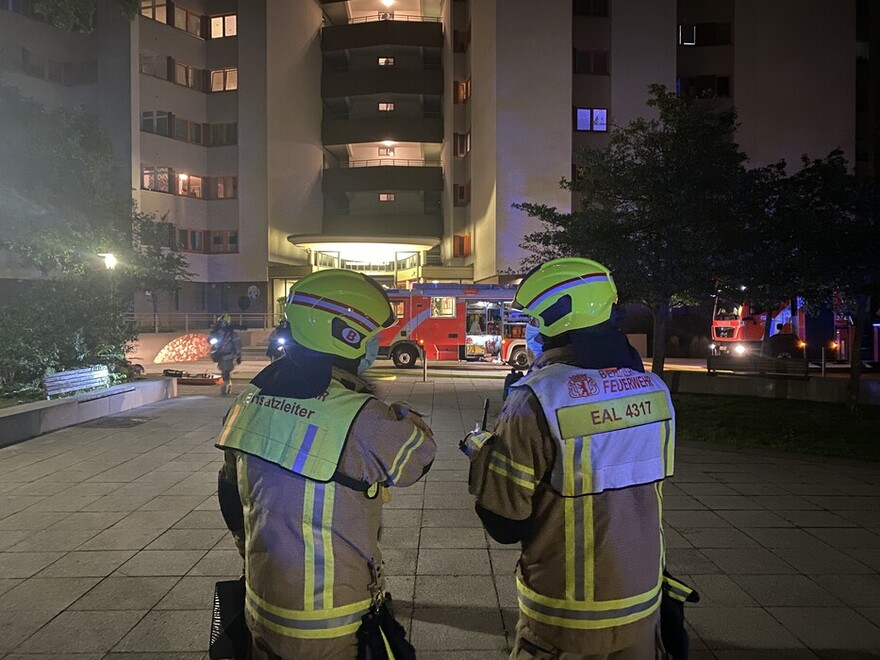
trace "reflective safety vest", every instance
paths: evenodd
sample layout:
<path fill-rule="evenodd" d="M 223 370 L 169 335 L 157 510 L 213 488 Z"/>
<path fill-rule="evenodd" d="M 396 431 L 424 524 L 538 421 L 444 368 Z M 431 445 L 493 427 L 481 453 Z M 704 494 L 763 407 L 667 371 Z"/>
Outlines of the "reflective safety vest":
<path fill-rule="evenodd" d="M 239 489 L 245 513 L 245 533 L 247 548 L 252 544 L 252 533 L 248 524 L 249 512 L 254 505 L 247 485 L 249 456 L 256 456 L 305 478 L 302 502 L 290 502 L 291 517 L 301 512 L 302 548 L 283 546 L 274 549 L 273 560 L 293 571 L 298 560 L 303 562 L 304 609 L 292 609 L 264 599 L 265 592 L 255 584 L 250 555 L 246 558 L 246 611 L 250 621 L 259 628 L 286 637 L 302 639 L 332 639 L 356 633 L 372 602 L 371 597 L 340 605 L 335 604 L 333 597 L 337 566 L 333 550 L 332 533 L 338 484 L 360 483 L 338 474 L 337 470 L 349 433 L 357 415 L 372 397 L 350 391 L 332 379 L 326 392 L 314 399 L 299 399 L 262 394 L 259 388 L 249 385 L 237 398 L 228 414 L 217 443 L 220 448 L 238 450 L 244 454 L 239 474 Z M 265 560 L 260 559 L 257 579 L 266 579 Z M 363 484 L 369 498 L 378 495 L 379 484 L 373 484 L 369 489 Z M 265 539 L 256 539 L 257 544 L 265 543 Z"/>
<path fill-rule="evenodd" d="M 312 399 L 298 399 L 260 394 L 260 389 L 252 385 L 247 386 L 237 398 L 228 414 L 222 431 L 216 445 L 220 448 L 235 449 L 261 458 L 306 478 L 325 483 L 333 480 L 350 430 L 357 415 L 372 397 L 352 392 L 333 379 L 326 392 Z"/>
<path fill-rule="evenodd" d="M 661 530 L 662 500 L 659 482 L 673 473 L 674 437 L 674 411 L 666 384 L 653 374 L 626 369 L 588 370 L 557 362 L 532 372 L 512 387 L 528 387 L 536 396 L 542 408 L 557 450 L 548 485 L 563 499 L 564 531 L 564 597 L 550 597 L 531 588 L 522 575 L 517 576 L 519 608 L 527 617 L 548 625 L 581 630 L 592 630 L 627 625 L 651 615 L 660 606 L 664 550 Z M 597 539 L 595 534 L 609 532 L 603 526 L 643 525 L 644 519 L 595 521 L 592 494 L 654 483 L 656 510 L 639 513 L 655 518 L 649 527 L 657 530 L 658 538 L 645 539 L 657 548 L 656 561 L 638 568 L 617 564 L 613 575 L 595 574 L 597 552 L 617 554 L 603 545 L 608 539 Z M 604 600 L 596 599 L 597 583 L 609 580 L 619 583 L 621 597 Z"/>
<path fill-rule="evenodd" d="M 557 448 L 550 481 L 552 488 L 562 496 L 573 497 L 659 481 L 674 474 L 674 411 L 667 387 L 657 375 L 627 369 L 588 370 L 561 363 L 556 363 L 534 371 L 512 386 L 530 388 L 541 405 Z"/>

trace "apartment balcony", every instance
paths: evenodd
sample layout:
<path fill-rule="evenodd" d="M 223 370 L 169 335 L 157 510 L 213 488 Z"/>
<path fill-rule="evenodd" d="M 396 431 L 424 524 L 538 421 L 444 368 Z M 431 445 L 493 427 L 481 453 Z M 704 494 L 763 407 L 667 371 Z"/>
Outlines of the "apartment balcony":
<path fill-rule="evenodd" d="M 325 113 L 322 125 L 322 140 L 325 145 L 338 145 L 355 143 L 388 141 L 430 143 L 443 143 L 443 116 L 438 112 L 424 112 L 419 114 L 408 113 L 403 116 L 391 112 L 367 115 L 333 114 Z"/>
<path fill-rule="evenodd" d="M 443 234 L 443 216 L 438 214 L 426 214 L 415 208 L 408 211 L 401 211 L 392 213 L 370 214 L 325 214 L 323 220 L 323 232 L 327 234 L 346 236 L 366 236 L 377 239 L 403 235 L 439 239 Z"/>
<path fill-rule="evenodd" d="M 391 159 L 375 159 L 329 164 L 323 175 L 322 188 L 325 193 L 336 193 L 395 190 L 404 191 L 428 191 L 439 192 L 443 190 L 443 174 L 439 161 Z"/>
<path fill-rule="evenodd" d="M 338 72 L 325 70 L 322 77 L 322 97 L 326 99 L 381 94 L 407 94 L 441 96 L 444 90 L 443 70 L 439 68 L 403 68 L 391 66 L 364 70 L 353 70 Z"/>
<path fill-rule="evenodd" d="M 322 31 L 322 49 L 326 51 L 341 50 L 383 45 L 399 45 L 441 48 L 443 44 L 443 29 L 439 17 L 408 15 L 391 12 L 383 12 L 358 16 L 349 18 L 347 23 L 325 26 Z"/>

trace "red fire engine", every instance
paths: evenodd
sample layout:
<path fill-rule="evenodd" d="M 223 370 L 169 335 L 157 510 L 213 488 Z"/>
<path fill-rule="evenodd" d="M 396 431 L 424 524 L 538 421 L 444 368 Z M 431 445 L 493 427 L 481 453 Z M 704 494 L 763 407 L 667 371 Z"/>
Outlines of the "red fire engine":
<path fill-rule="evenodd" d="M 774 357 L 808 357 L 808 345 L 813 342 L 826 347 L 828 359 L 837 360 L 847 359 L 852 327 L 847 317 L 837 311 L 840 305 L 839 300 L 834 300 L 834 309 L 824 325 L 818 319 L 807 316 L 803 302 L 799 297 L 797 314 L 794 318 L 789 303 L 781 303 L 769 312 L 772 325 L 770 332 L 770 351 Z M 711 331 L 711 342 L 709 348 L 713 355 L 741 355 L 761 353 L 768 315 L 767 311 L 757 309 L 747 301 L 739 305 L 716 300 Z"/>
<path fill-rule="evenodd" d="M 387 290 L 397 317 L 396 323 L 379 334 L 379 357 L 390 357 L 397 367 L 413 368 L 423 351 L 428 360 L 468 360 L 504 363 L 523 368 L 528 366 L 529 358 L 526 350 L 525 331 L 528 317 L 512 308 L 511 304 L 516 290 L 515 286 L 476 284 L 415 284 L 411 290 L 395 289 Z"/>

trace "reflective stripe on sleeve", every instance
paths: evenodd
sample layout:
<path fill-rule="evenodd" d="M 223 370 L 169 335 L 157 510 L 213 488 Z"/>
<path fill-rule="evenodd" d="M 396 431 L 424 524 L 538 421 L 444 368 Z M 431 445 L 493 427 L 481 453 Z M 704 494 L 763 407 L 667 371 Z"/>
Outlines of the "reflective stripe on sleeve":
<path fill-rule="evenodd" d="M 390 482 L 394 483 L 399 479 L 404 467 L 416 449 L 424 442 L 425 436 L 418 428 L 414 428 L 412 433 L 408 440 L 400 449 L 395 457 L 388 474 Z"/>
<path fill-rule="evenodd" d="M 520 486 L 530 491 L 535 490 L 535 483 L 534 470 L 494 451 L 490 453 L 488 464 L 488 470 L 500 475 Z"/>

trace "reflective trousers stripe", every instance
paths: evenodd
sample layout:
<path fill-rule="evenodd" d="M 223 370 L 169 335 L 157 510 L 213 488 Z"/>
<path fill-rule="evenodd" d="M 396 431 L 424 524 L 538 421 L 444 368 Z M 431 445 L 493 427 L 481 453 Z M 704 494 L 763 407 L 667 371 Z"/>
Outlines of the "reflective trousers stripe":
<path fill-rule="evenodd" d="M 317 610 L 333 608 L 334 573 L 335 569 L 332 541 L 333 508 L 335 493 L 335 483 L 323 484 L 306 480 L 303 505 L 302 530 L 304 545 L 304 586 L 303 601 L 306 610 Z"/>
<path fill-rule="evenodd" d="M 262 625 L 275 632 L 289 637 L 314 639 L 339 637 L 355 633 L 361 623 L 362 616 L 368 611 L 371 601 L 368 599 L 341 607 L 307 611 L 291 610 L 274 606 L 261 599 L 252 591 L 251 586 L 247 585 L 246 607 L 251 616 Z"/>
<path fill-rule="evenodd" d="M 608 603 L 596 602 L 582 602 L 548 598 L 528 589 L 518 577 L 518 598 L 520 610 L 527 616 L 542 623 L 566 628 L 583 629 L 595 629 L 619 626 L 634 622 L 651 615 L 659 606 L 661 594 L 660 586 L 635 598 L 636 602 L 618 608 L 606 607 L 622 601 L 612 601 Z"/>

